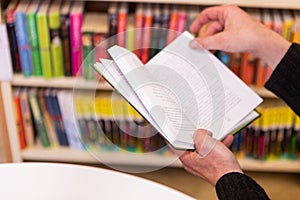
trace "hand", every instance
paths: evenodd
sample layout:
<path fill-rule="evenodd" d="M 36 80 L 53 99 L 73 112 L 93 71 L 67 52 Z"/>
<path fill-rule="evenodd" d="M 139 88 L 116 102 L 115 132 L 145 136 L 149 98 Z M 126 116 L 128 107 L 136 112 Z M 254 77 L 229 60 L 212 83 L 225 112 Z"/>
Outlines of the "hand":
<path fill-rule="evenodd" d="M 227 52 L 250 52 L 255 56 L 264 60 L 270 67 L 275 68 L 288 49 L 291 43 L 287 41 L 281 36 L 275 32 L 269 29 L 259 22 L 250 17 L 246 12 L 236 6 L 230 5 L 226 5 L 224 6 L 218 6 L 205 9 L 200 13 L 190 27 L 190 31 L 193 33 L 197 33 L 201 30 L 202 35 L 192 41 L 191 46 L 197 49 L 197 45 L 208 50 L 221 50 Z"/>
<path fill-rule="evenodd" d="M 222 142 L 215 139 L 211 137 L 211 133 L 202 129 L 196 131 L 194 138 L 194 142 L 196 146 L 196 151 L 191 152 L 187 151 L 179 157 L 183 165 L 184 169 L 193 174 L 200 177 L 208 182 L 214 186 L 221 177 L 226 174 L 230 172 L 238 172 L 243 173 L 240 167 L 238 162 L 232 152 L 228 148 L 227 146 L 230 146 L 233 140 L 233 136 L 231 135 L 227 136 Z"/>

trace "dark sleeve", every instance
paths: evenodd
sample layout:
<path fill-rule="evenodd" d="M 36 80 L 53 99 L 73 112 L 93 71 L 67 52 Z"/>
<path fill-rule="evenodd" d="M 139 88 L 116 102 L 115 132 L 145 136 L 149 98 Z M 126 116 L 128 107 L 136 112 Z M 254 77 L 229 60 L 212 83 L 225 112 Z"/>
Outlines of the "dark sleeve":
<path fill-rule="evenodd" d="M 285 55 L 277 66 L 273 72 L 271 76 L 264 86 L 286 102 L 294 111 L 299 117 L 300 115 L 300 59 L 300 45 L 293 42 Z"/>
<path fill-rule="evenodd" d="M 220 200 L 268 200 L 269 198 L 267 194 L 265 193 L 264 189 L 251 178 L 248 176 L 244 174 L 236 172 L 234 172 L 226 174 L 219 179 L 215 187 L 217 195 Z"/>

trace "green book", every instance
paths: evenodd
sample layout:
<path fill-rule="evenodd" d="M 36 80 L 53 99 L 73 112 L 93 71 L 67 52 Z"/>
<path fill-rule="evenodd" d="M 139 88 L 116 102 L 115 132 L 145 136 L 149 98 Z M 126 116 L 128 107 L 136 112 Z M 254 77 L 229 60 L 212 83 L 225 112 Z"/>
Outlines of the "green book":
<path fill-rule="evenodd" d="M 40 2 L 40 0 L 38 0 L 31 3 L 26 13 L 26 19 L 28 32 L 30 48 L 31 48 L 32 59 L 33 67 L 33 75 L 38 76 L 42 76 L 43 73 L 41 63 L 39 45 L 38 36 L 36 19 L 36 15 L 39 8 Z"/>
<path fill-rule="evenodd" d="M 46 127 L 43 120 L 43 116 L 38 100 L 37 92 L 37 88 L 34 88 L 29 91 L 29 103 L 31 110 L 33 118 L 34 124 L 35 124 L 35 128 L 40 139 L 43 147 L 49 147 L 50 145 L 50 143 L 47 132 Z"/>
<path fill-rule="evenodd" d="M 37 22 L 38 36 L 40 52 L 43 75 L 46 78 L 51 78 L 52 76 L 52 65 L 51 61 L 50 44 L 50 38 L 48 22 L 47 18 L 47 14 L 50 3 L 50 0 L 44 0 L 42 4 L 40 6 L 39 10 L 37 14 Z"/>
<path fill-rule="evenodd" d="M 64 76 L 64 64 L 63 51 L 62 40 L 60 36 L 60 29 L 61 25 L 60 16 L 60 12 L 61 0 L 55 0 L 51 5 L 49 10 L 48 17 L 50 33 L 50 40 L 52 64 L 53 74 L 54 77 Z"/>

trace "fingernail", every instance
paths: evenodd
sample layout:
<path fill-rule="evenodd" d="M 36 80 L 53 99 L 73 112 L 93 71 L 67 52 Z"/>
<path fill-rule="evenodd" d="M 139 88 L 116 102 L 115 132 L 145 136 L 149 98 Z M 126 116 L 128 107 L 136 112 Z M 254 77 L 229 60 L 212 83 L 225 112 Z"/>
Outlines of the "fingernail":
<path fill-rule="evenodd" d="M 195 39 L 193 40 L 189 43 L 189 44 L 191 48 L 196 49 L 202 49 L 202 47 Z"/>

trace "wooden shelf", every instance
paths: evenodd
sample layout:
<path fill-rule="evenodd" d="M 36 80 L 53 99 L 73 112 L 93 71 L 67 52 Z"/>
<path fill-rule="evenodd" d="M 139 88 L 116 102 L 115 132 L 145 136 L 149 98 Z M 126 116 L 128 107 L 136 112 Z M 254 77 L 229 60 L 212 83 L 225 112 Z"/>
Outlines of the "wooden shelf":
<path fill-rule="evenodd" d="M 75 150 L 68 148 L 61 148 L 57 149 L 28 149 L 22 151 L 22 159 L 26 160 L 37 161 L 50 161 L 63 162 L 86 163 L 101 163 L 109 165 L 120 165 L 143 166 L 156 166 L 181 167 L 180 161 L 174 156 L 170 155 L 166 156 L 162 155 L 153 155 L 130 153 L 108 152 L 104 152 L 92 153 L 87 151 Z M 239 162 L 243 170 L 248 171 L 275 172 L 279 172 L 300 173 L 300 161 L 283 160 L 271 161 L 259 161 L 251 159 L 239 159 Z"/>
<path fill-rule="evenodd" d="M 35 76 L 29 77 L 24 77 L 23 75 L 19 74 L 15 74 L 13 78 L 12 83 L 13 86 L 42 87 L 57 88 L 78 89 L 89 89 L 108 90 L 112 90 L 112 88 L 108 83 L 104 82 L 100 82 L 95 80 L 89 81 L 82 78 L 66 77 L 65 77 L 46 79 L 42 77 L 33 77 Z"/>
<path fill-rule="evenodd" d="M 153 3 L 164 3 L 181 4 L 202 5 L 208 5 L 206 6 L 213 5 L 230 4 L 234 4 L 243 7 L 249 7 L 266 8 L 270 8 L 291 9 L 300 9 L 300 5 L 298 0 L 284 0 L 286 1 L 280 0 L 229 0 L 225 0 L 227 1 L 221 0 L 209 0 L 211 1 L 203 0 L 192 0 L 188 1 L 182 0 L 174 0 L 170 2 L 169 0 L 110 0 L 109 2 L 115 1 L 120 2 L 132 2 Z"/>
<path fill-rule="evenodd" d="M 42 77 L 36 77 L 32 76 L 27 78 L 20 74 L 15 74 L 12 83 L 13 86 L 32 87 L 38 87 L 57 88 L 78 89 L 87 89 L 94 90 L 92 89 L 103 90 L 113 90 L 113 89 L 108 83 L 104 82 L 100 82 L 93 80 L 94 81 L 89 81 L 82 78 L 66 77 L 57 78 L 45 79 Z M 267 98 L 277 98 L 277 96 L 264 88 L 262 88 L 254 86 L 250 86 L 256 93 L 262 97 Z"/>

